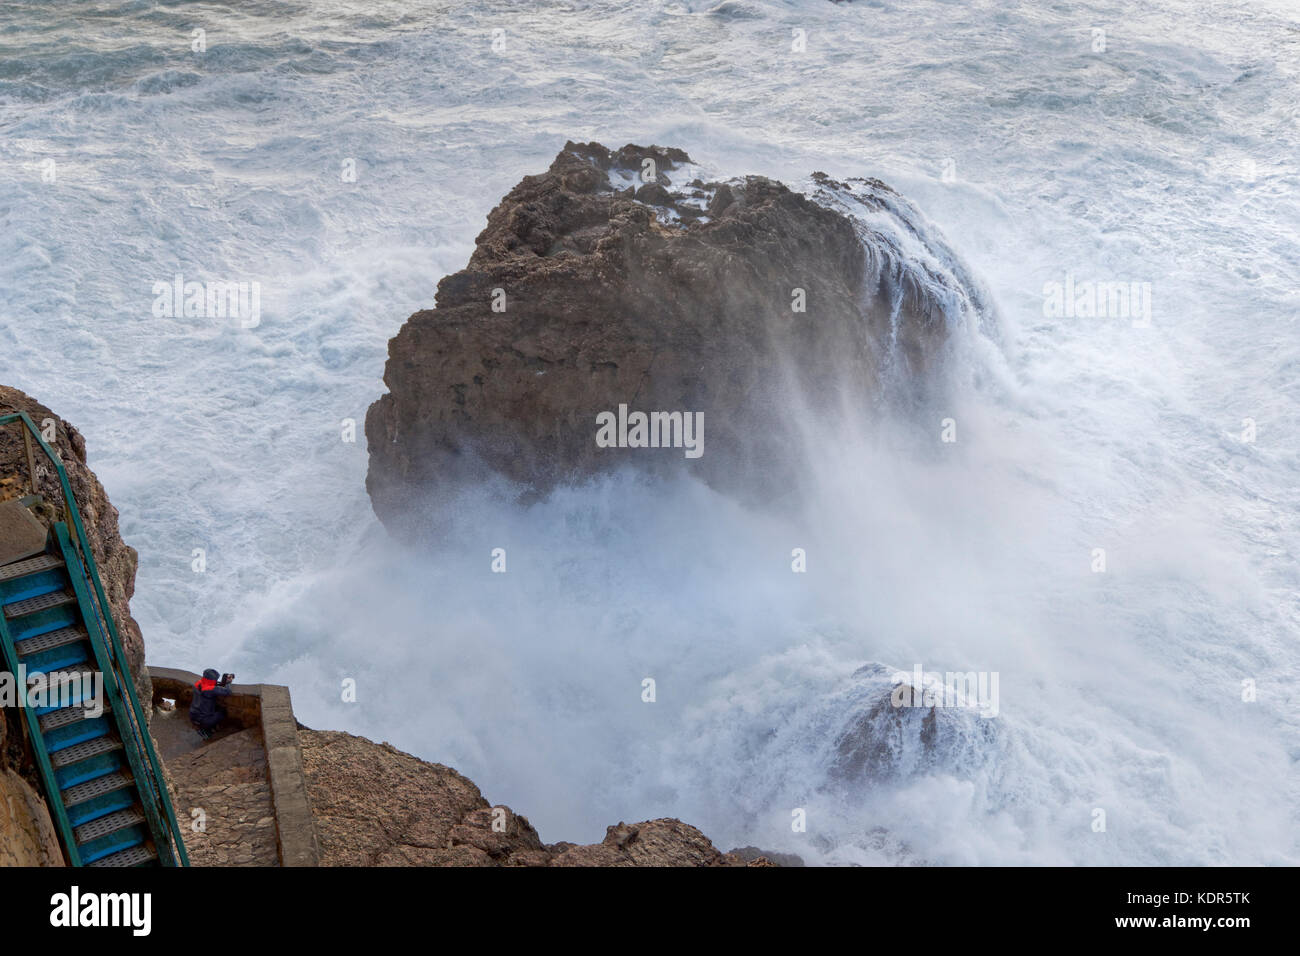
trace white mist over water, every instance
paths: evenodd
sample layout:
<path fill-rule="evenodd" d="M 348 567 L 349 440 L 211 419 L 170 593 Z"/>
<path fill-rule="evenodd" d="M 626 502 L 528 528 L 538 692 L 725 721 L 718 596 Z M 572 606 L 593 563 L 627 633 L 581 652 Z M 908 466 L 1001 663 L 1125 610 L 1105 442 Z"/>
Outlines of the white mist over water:
<path fill-rule="evenodd" d="M 1281 3 L 1238 12 L 1189 3 L 1060 5 L 605 2 L 520 9 L 517 4 L 9 4 L 0 17 L 0 381 L 23 388 L 78 425 L 142 563 L 133 605 L 153 663 L 220 668 L 290 685 L 305 724 L 361 733 L 455 767 L 556 840 L 598 840 L 607 824 L 671 813 L 699 826 L 724 848 L 747 842 L 825 862 L 1297 863 L 1300 401 L 1297 84 L 1300 25 Z M 487 487 L 453 504 L 454 525 L 431 554 L 409 555 L 388 541 L 364 497 L 365 446 L 340 442 L 339 427 L 378 396 L 387 339 L 468 256 L 487 212 L 522 175 L 543 170 L 566 139 L 677 145 L 719 177 L 758 172 L 798 185 L 812 172 L 882 178 L 923 211 L 988 289 L 1001 317 L 1001 348 L 963 336 L 968 369 L 950 397 L 959 442 L 941 446 L 935 409 L 913 409 L 855 433 L 819 436 L 808 469 L 823 493 L 807 510 L 756 515 L 691 482 L 652 486 L 618 474 L 522 508 Z M 852 672 L 870 660 L 907 670 L 998 670 L 1002 681 L 996 745 L 925 774 L 848 793 L 822 784 L 853 696 Z M 253 330 L 150 315 L 152 282 L 175 275 L 262 282 L 262 325 Z M 1065 276 L 1153 282 L 1154 324 L 1043 317 L 1041 288 Z M 491 547 L 507 548 L 508 574 L 489 574 Z M 809 573 L 790 574 L 790 548 L 807 549 Z M 790 809 L 808 808 L 809 833 L 790 832 Z M 357 678 L 359 703 L 340 702 L 339 681 Z M 208 52 L 190 53 L 190 30 L 206 27 Z M 1092 548 L 1106 548 L 1108 573 L 1090 572 Z M 657 679 L 658 702 L 640 702 L 644 676 Z M 807 31 L 807 54 L 790 53 L 793 28 Z M 1254 445 L 1238 440 L 1246 417 L 1259 423 Z M 1107 810 L 1107 833 L 1091 832 L 1093 808 Z M 507 30 L 506 53 L 491 53 L 492 29 Z M 207 551 L 207 573 L 190 571 L 193 548 Z M 357 183 L 339 181 L 347 157 L 357 159 Z M 1240 702 L 1245 678 L 1257 681 L 1259 701 Z M 1107 52 L 1091 52 L 1096 26 L 1107 28 Z"/>

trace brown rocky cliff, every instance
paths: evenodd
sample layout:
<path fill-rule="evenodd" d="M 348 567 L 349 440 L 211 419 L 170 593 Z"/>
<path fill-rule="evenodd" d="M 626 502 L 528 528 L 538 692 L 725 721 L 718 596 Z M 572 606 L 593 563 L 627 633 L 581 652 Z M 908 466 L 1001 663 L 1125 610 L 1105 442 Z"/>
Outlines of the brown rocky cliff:
<path fill-rule="evenodd" d="M 14 866 L 62 866 L 63 861 L 53 824 L 44 802 L 30 783 L 11 768 L 0 768 L 0 868 Z"/>
<path fill-rule="evenodd" d="M 772 866 L 764 856 L 722 854 L 700 830 L 673 818 L 610 826 L 601 844 L 545 844 L 528 820 L 505 806 L 489 804 L 472 782 L 447 766 L 429 763 L 394 748 L 341 732 L 323 732 L 300 728 L 303 763 L 325 866 Z"/>

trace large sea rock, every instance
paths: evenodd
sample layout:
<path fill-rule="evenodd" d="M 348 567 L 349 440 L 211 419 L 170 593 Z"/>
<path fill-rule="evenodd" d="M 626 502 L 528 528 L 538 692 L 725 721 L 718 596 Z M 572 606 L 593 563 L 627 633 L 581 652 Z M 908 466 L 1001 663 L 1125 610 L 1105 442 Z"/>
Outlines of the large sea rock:
<path fill-rule="evenodd" d="M 439 281 L 434 308 L 414 313 L 390 342 L 385 378 L 389 391 L 370 407 L 366 422 L 370 461 L 367 485 L 376 513 L 394 532 L 419 534 L 413 503 L 466 479 L 501 474 L 526 493 L 544 494 L 557 484 L 630 463 L 652 471 L 685 470 L 730 493 L 750 500 L 783 494 L 796 484 L 807 422 L 865 404 L 886 364 L 920 373 L 944 337 L 945 324 L 927 277 L 901 274 L 902 248 L 845 210 L 881 210 L 899 198 L 874 179 L 840 183 L 816 174 L 811 199 L 765 177 L 751 176 L 723 182 L 702 182 L 685 151 L 628 145 L 619 150 L 569 142 L 543 174 L 525 177 L 492 211 L 466 268 Z M 599 414 L 625 411 L 703 413 L 702 455 L 686 455 L 684 447 L 603 447 L 597 440 Z"/>

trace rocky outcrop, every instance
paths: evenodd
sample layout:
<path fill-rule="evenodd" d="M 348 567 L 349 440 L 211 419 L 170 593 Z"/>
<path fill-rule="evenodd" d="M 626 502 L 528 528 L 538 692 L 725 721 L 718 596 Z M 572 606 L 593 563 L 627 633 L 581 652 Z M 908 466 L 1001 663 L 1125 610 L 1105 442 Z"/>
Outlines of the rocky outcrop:
<path fill-rule="evenodd" d="M 466 269 L 440 280 L 433 309 L 414 313 L 391 341 L 385 377 L 389 392 L 372 405 L 365 421 L 371 462 L 366 482 L 376 513 L 396 534 L 419 534 L 413 502 L 468 477 L 495 472 L 539 494 L 564 481 L 630 463 L 651 470 L 685 469 L 743 498 L 767 497 L 795 486 L 807 420 L 865 404 L 888 349 L 911 363 L 923 363 L 944 328 L 922 296 L 895 296 L 878 281 L 888 250 L 866 250 L 863 229 L 832 202 L 811 200 L 770 179 L 752 176 L 723 183 L 700 181 L 686 153 L 678 149 L 569 143 L 543 175 L 525 177 L 490 214 Z M 652 426 L 641 448 L 632 421 L 626 447 L 601 447 L 597 415 L 619 411 L 703 414 L 703 453 L 695 458 Z M 817 192 L 854 201 L 852 185 L 817 177 Z M 872 180 L 869 191 L 877 198 L 889 189 Z"/>
<path fill-rule="evenodd" d="M 784 867 L 805 867 L 805 862 L 801 857 L 795 854 L 782 853 L 764 850 L 753 846 L 732 848 L 728 855 L 745 862 L 749 865 Z"/>
<path fill-rule="evenodd" d="M 325 866 L 771 866 L 765 857 L 722 854 L 698 829 L 671 818 L 608 827 L 605 839 L 597 845 L 545 844 L 529 821 L 506 806 L 489 804 L 471 781 L 444 765 L 428 763 L 395 748 L 341 732 L 303 730 L 299 732 L 308 787 Z"/>
<path fill-rule="evenodd" d="M 707 837 L 694 827 L 672 818 L 662 818 L 635 824 L 619 824 L 608 827 L 604 840 L 600 844 L 582 845 L 557 844 L 550 866 L 717 866 L 768 865 L 765 859 L 747 861 L 719 852 Z"/>
<path fill-rule="evenodd" d="M 0 868 L 14 866 L 63 866 L 63 860 L 52 822 L 45 804 L 28 781 L 11 769 L 3 768 L 0 772 Z"/>
<path fill-rule="evenodd" d="M 27 758 L 20 727 L 14 734 L 6 721 L 5 711 L 0 711 L 0 866 L 62 866 L 63 860 L 48 809 L 34 786 L 35 770 Z"/>

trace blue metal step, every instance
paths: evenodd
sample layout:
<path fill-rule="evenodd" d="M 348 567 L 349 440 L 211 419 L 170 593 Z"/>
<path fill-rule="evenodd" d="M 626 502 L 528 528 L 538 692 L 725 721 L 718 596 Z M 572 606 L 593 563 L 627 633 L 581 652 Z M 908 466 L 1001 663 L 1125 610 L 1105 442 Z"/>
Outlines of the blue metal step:
<path fill-rule="evenodd" d="M 62 562 L 58 562 L 60 566 L 0 582 L 0 600 L 6 605 L 61 590 L 67 586 L 67 579 L 62 567 Z"/>
<path fill-rule="evenodd" d="M 131 847 L 144 844 L 149 838 L 143 811 L 138 807 L 130 807 L 98 818 L 75 828 L 74 833 L 83 865 Z"/>
<path fill-rule="evenodd" d="M 30 574 L 53 567 L 63 567 L 64 561 L 51 553 L 44 553 L 32 557 L 0 566 L 0 583 L 23 577 Z"/>
<path fill-rule="evenodd" d="M 23 658 L 64 645 L 89 639 L 84 627 L 74 626 L 44 633 L 40 635 L 16 642 L 15 649 L 19 657 Z"/>
<path fill-rule="evenodd" d="M 69 748 L 49 757 L 60 791 L 91 780 L 103 775 L 125 769 L 123 746 L 120 740 L 109 738 L 98 738 Z"/>
<path fill-rule="evenodd" d="M 56 785 L 62 790 L 93 780 L 104 775 L 122 771 L 127 769 L 125 762 L 120 752 L 102 754 L 66 767 L 55 769 Z"/>
<path fill-rule="evenodd" d="M 55 729 L 44 734 L 47 750 L 51 756 L 69 747 L 110 734 L 114 729 L 112 722 L 106 717 L 86 719 Z"/>
<path fill-rule="evenodd" d="M 39 718 L 39 725 L 43 734 L 76 722 L 81 720 L 92 719 L 96 716 L 93 712 L 98 710 L 101 716 L 109 712 L 110 706 L 108 702 L 99 698 L 94 699 L 51 712 Z"/>
<path fill-rule="evenodd" d="M 65 707 L 83 704 L 91 700 L 97 688 L 102 682 L 102 678 L 96 679 L 99 672 L 87 664 L 78 664 L 43 676 L 47 684 L 47 695 L 55 702 L 42 706 L 33 707 L 32 710 L 39 716 L 50 714 Z M 29 675 L 29 685 L 33 675 Z"/>
<path fill-rule="evenodd" d="M 87 865 L 95 867 L 135 867 L 155 864 L 157 860 L 157 853 L 153 847 L 148 844 L 129 848 L 109 856 L 101 858 Z"/>
<path fill-rule="evenodd" d="M 106 793 L 78 804 L 67 811 L 70 823 L 75 827 L 110 813 L 130 807 L 138 801 L 133 784 L 122 788 Z"/>
<path fill-rule="evenodd" d="M 112 739 L 102 739 L 67 748 L 56 755 L 50 755 L 51 763 L 56 769 L 70 767 L 79 762 L 123 749 L 123 745 L 120 740 Z"/>
<path fill-rule="evenodd" d="M 142 846 L 148 838 L 147 828 L 141 824 L 80 846 L 79 844 L 78 849 L 83 865 L 92 865 L 97 860 L 137 846 Z"/>
<path fill-rule="evenodd" d="M 135 780 L 126 770 L 106 770 L 102 773 L 84 783 L 79 783 L 60 792 L 65 808 L 71 812 L 80 806 L 117 792 L 135 793 Z M 90 817 L 99 816 L 91 812 Z"/>
<path fill-rule="evenodd" d="M 9 589 L 13 583 L 31 575 L 64 567 L 62 559 L 53 554 L 43 553 L 23 560 L 0 566 L 0 603 L 7 603 L 14 599 L 9 596 Z"/>
<path fill-rule="evenodd" d="M 11 602 L 4 603 L 4 614 L 7 619 L 11 620 L 53 607 L 65 605 L 76 605 L 76 596 L 73 590 L 67 587 L 64 581 L 64 587 L 43 591 L 37 596 Z"/>
<path fill-rule="evenodd" d="M 64 589 L 4 605 L 3 611 L 13 641 L 17 643 L 32 637 L 62 628 L 74 626 L 80 623 L 80 616 L 77 609 L 75 593 L 70 589 Z"/>
<path fill-rule="evenodd" d="M 87 643 L 83 641 L 78 643 L 69 643 L 54 647 L 44 651 L 24 657 L 19 657 L 29 677 L 35 675 L 66 669 L 81 663 L 90 663 L 93 658 L 93 652 Z"/>
<path fill-rule="evenodd" d="M 116 790 L 134 786 L 134 780 L 128 772 L 105 774 L 90 782 L 70 787 L 61 792 L 62 802 L 66 808 L 71 808 Z"/>
<path fill-rule="evenodd" d="M 66 789 L 60 794 L 70 822 L 75 827 L 112 812 L 128 808 L 136 803 L 136 791 L 133 778 L 126 772 L 109 772 L 87 782 Z"/>

